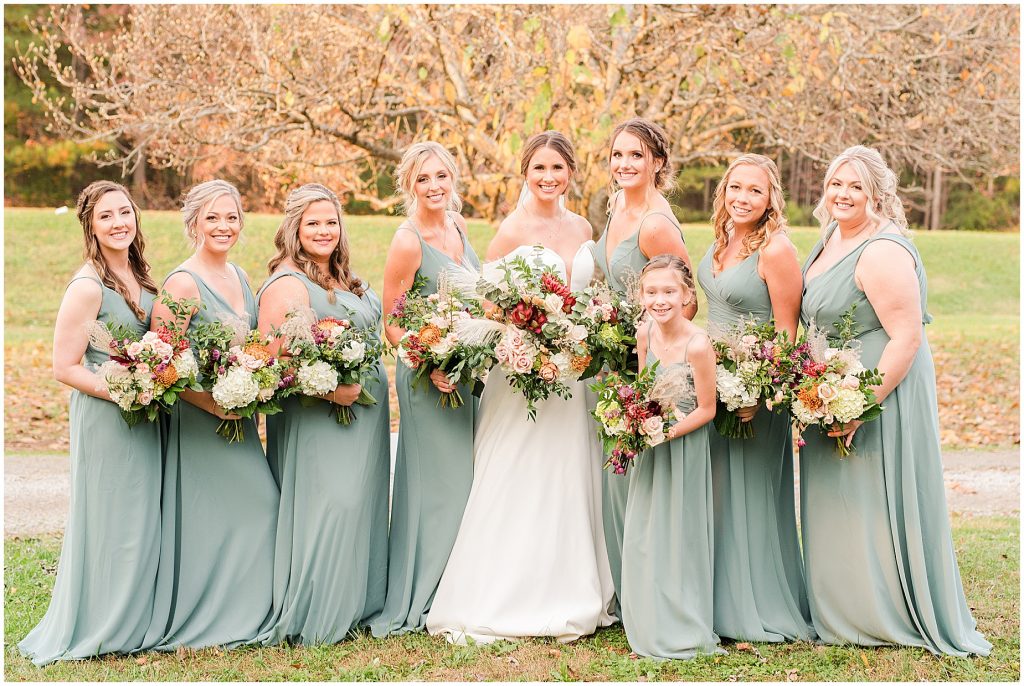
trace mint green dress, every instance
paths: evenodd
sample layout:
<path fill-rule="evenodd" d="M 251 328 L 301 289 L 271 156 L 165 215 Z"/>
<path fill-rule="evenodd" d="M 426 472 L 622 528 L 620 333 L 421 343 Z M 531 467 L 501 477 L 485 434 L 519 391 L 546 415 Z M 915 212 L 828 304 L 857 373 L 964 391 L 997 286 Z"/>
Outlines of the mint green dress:
<path fill-rule="evenodd" d="M 624 525 L 621 578 L 621 609 L 623 626 L 631 649 L 639 655 L 661 659 L 689 659 L 701 654 L 724 654 L 713 628 L 712 602 L 714 539 L 709 442 L 712 425 L 707 424 L 691 432 L 641 453 L 627 479 L 628 494 Z M 695 397 L 691 396 L 677 400 L 679 411 L 687 413 L 695 409 Z M 657 359 L 653 351 L 648 350 L 649 365 Z M 658 376 L 670 367 L 657 370 Z M 688 362 L 683 364 L 693 376 Z"/>
<path fill-rule="evenodd" d="M 162 506 L 161 556 L 153 618 L 144 647 L 170 651 L 180 647 L 235 646 L 252 641 L 270 614 L 273 576 L 273 546 L 279 494 L 262 447 L 254 419 L 245 420 L 245 440 L 232 444 L 216 433 L 219 418 L 181 399 L 171 414 L 165 448 Z M 193 333 L 198 325 L 241 316 L 197 274 L 181 267 L 173 271 L 190 273 L 197 285 L 204 307 L 191 318 L 188 332 Z M 245 301 L 244 319 L 251 329 L 257 325 L 256 302 L 243 274 L 234 266 L 243 288 Z"/>
<path fill-rule="evenodd" d="M 321 399 L 306 407 L 296 395 L 283 401 L 283 412 L 267 418 L 268 455 L 275 465 L 281 492 L 274 561 L 273 619 L 259 637 L 261 644 L 272 645 L 287 641 L 307 645 L 337 643 L 383 608 L 386 590 L 387 566 L 388 493 L 390 464 L 388 385 L 383 363 L 377 362 L 375 382 L 366 386 L 379 402 L 371 406 L 353 405 L 354 420 L 347 426 L 337 423 L 332 403 Z M 310 305 L 318 317 L 346 318 L 355 326 L 379 331 L 382 316 L 380 300 L 369 288 L 362 296 L 335 289 L 335 304 L 328 301 L 326 291 L 300 272 L 282 271 L 268 279 L 261 290 L 284 276 L 298 279 L 307 289 Z"/>
<path fill-rule="evenodd" d="M 813 426 L 805 432 L 806 445 L 801 449 L 801 522 L 811 615 L 817 633 L 825 643 L 872 646 L 892 644 L 922 647 L 935 654 L 988 655 L 992 647 L 977 630 L 965 598 L 950 530 L 941 463 L 934 365 L 923 327 L 932 320 L 927 313 L 927 282 L 923 264 L 913 243 L 898 233 L 876 234 L 824 272 L 805 283 L 801 316 L 805 326 L 811 321 L 835 335 L 833 323 L 856 302 L 855 316 L 864 367 L 875 368 L 889 339 L 872 306 L 854 280 L 855 267 L 867 244 L 885 239 L 903 246 L 915 259 L 922 306 L 922 343 L 905 377 L 884 401 L 881 417 L 860 426 L 853 439 L 853 455 L 840 460 L 835 449 L 835 439 Z M 819 255 L 824 243 L 818 242 L 805 264 L 804 273 Z"/>
<path fill-rule="evenodd" d="M 617 598 L 620 587 L 623 538 L 623 528 L 628 492 L 628 480 L 608 470 L 602 470 L 602 515 L 607 551 Z M 627 293 L 627 277 L 631 275 L 637 278 L 649 259 L 640 248 L 639 238 L 643 223 L 647 217 L 660 213 L 651 213 L 643 218 L 636 231 L 619 243 L 609 257 L 607 246 L 608 227 L 611 219 L 610 214 L 605 229 L 594 247 L 596 266 L 605 275 L 608 285 L 621 293 Z M 596 400 L 588 389 L 588 407 L 592 409 L 596 404 Z M 662 214 L 677 225 L 675 218 Z M 604 463 L 603 453 L 599 459 Z"/>
<path fill-rule="evenodd" d="M 422 630 L 435 592 L 455 541 L 472 483 L 473 473 L 473 440 L 477 401 L 469 385 L 461 385 L 459 389 L 465 404 L 457 409 L 438 407 L 440 394 L 433 385 L 412 387 L 414 372 L 400 362 L 396 366 L 396 386 L 400 410 L 400 425 L 392 495 L 387 596 L 383 612 L 370 624 L 373 635 L 378 637 Z M 427 279 L 421 292 L 426 295 L 436 293 L 438 274 L 455 264 L 448 255 L 427 243 L 415 228 L 403 227 L 417 234 L 421 248 L 421 262 L 415 276 Z M 480 262 L 463 233 L 463 262 L 479 270 Z"/>
<path fill-rule="evenodd" d="M 115 403 L 73 390 L 70 399 L 70 506 L 51 602 L 43 618 L 17 646 L 38 667 L 59 660 L 83 659 L 107 653 L 127 653 L 141 646 L 150 622 L 159 556 L 161 444 L 160 422 L 142 422 L 129 428 Z M 103 294 L 97 320 L 124 324 L 140 335 L 148 330 L 154 296 L 142 290 L 140 304 L 147 314 L 145 320 L 138 320 L 121 295 L 92 276 L 79 276 L 99 283 Z M 89 346 L 82 363 L 92 371 L 109 359 L 109 352 Z"/>
<path fill-rule="evenodd" d="M 791 419 L 788 412 L 772 412 L 762 407 L 752 419 L 753 439 L 728 439 L 712 428 L 710 432 L 715 521 L 715 548 L 714 629 L 721 636 L 743 641 L 813 640 L 814 632 L 811 624 L 796 522 Z M 759 252 L 755 252 L 738 264 L 714 275 L 712 244 L 699 265 L 696 276 L 708 300 L 709 329 L 731 327 L 752 316 L 760 323 L 772 319 L 772 306 L 767 286 L 758 273 Z"/>

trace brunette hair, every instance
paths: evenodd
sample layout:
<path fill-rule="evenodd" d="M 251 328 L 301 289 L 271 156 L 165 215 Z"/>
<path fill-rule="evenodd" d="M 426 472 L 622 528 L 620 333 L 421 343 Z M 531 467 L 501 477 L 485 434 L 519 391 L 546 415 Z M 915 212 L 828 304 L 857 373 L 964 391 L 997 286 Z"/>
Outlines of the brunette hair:
<path fill-rule="evenodd" d="M 813 211 L 813 216 L 818 219 L 823 232 L 833 220 L 827 208 L 825 193 L 832 178 L 840 166 L 849 163 L 863 184 L 863 189 L 868 198 L 866 210 L 869 217 L 880 225 L 885 219 L 895 223 L 903 235 L 909 235 L 903 204 L 898 196 L 899 180 L 895 172 L 889 167 L 876 149 L 860 145 L 856 145 L 846 149 L 831 161 L 824 178 L 822 198 Z"/>
<path fill-rule="evenodd" d="M 413 215 L 417 208 L 417 200 L 413 189 L 417 177 L 425 162 L 431 157 L 437 157 L 450 175 L 452 188 L 447 209 L 457 213 L 461 211 L 462 201 L 457 192 L 459 177 L 459 172 L 456 160 L 445 147 L 434 141 L 426 141 L 412 144 L 403 155 L 396 171 L 396 178 L 397 186 L 403 197 L 403 203 L 407 216 Z"/>
<path fill-rule="evenodd" d="M 672 254 L 666 253 L 654 257 L 642 268 L 639 278 L 641 285 L 644 278 L 648 273 L 661 269 L 669 269 L 676 273 L 681 285 L 688 291 L 690 297 L 686 299 L 687 303 L 691 302 L 695 294 L 694 280 L 690 269 L 684 260 L 677 256 Z"/>
<path fill-rule="evenodd" d="M 635 136 L 640 140 L 644 152 L 649 155 L 652 161 L 661 163 L 661 168 L 654 172 L 654 187 L 663 192 L 670 189 L 674 184 L 673 165 L 670 158 L 671 147 L 666 132 L 660 125 L 643 118 L 633 118 L 619 124 L 613 131 L 609 140 L 609 161 L 616 138 L 623 132 L 627 132 Z"/>
<path fill-rule="evenodd" d="M 134 303 L 126 284 L 112 271 L 107 263 L 94 232 L 93 223 L 93 216 L 96 205 L 103 196 L 111 192 L 121 192 L 127 198 L 135 217 L 136 231 L 135 237 L 128 249 L 128 262 L 133 275 L 143 289 L 153 294 L 157 294 L 157 287 L 150 275 L 150 266 L 144 257 L 145 244 L 141 224 L 141 218 L 139 208 L 126 188 L 113 181 L 101 180 L 92 183 L 82 190 L 77 199 L 76 212 L 83 231 L 85 261 L 93 267 L 102 283 L 122 296 L 128 306 L 139 320 L 144 320 L 146 315 L 144 309 L 138 304 Z"/>
<path fill-rule="evenodd" d="M 770 158 L 759 154 L 749 153 L 737 157 L 728 167 L 714 192 L 712 221 L 714 229 L 715 243 L 713 261 L 716 266 L 720 266 L 720 258 L 729 243 L 729 233 L 733 224 L 725 205 L 725 195 L 731 174 L 738 167 L 742 165 L 754 166 L 764 171 L 768 179 L 768 204 L 758 221 L 755 230 L 744 237 L 739 256 L 744 258 L 752 254 L 768 243 L 777 232 L 785 232 L 789 227 L 784 213 L 785 201 L 778 168 Z"/>
<path fill-rule="evenodd" d="M 520 171 L 524 177 L 527 173 L 530 161 L 536 152 L 544 148 L 550 148 L 560 155 L 565 161 L 572 177 L 578 173 L 578 164 L 574 147 L 567 137 L 558 131 L 549 130 L 534 135 L 528 139 L 521 154 Z"/>
<path fill-rule="evenodd" d="M 331 278 L 358 297 L 365 292 L 365 283 L 351 271 L 349 245 L 344 225 L 341 205 L 336 195 L 329 189 L 321 184 L 311 183 L 299 187 L 290 192 L 285 202 L 284 217 L 275 234 L 274 243 L 277 253 L 268 261 L 268 270 L 271 275 L 285 259 L 290 259 L 308 278 L 326 291 L 328 302 L 335 303 L 334 289 L 331 284 Z M 327 201 L 333 204 L 337 212 L 340 229 L 339 241 L 328 261 L 329 274 L 325 274 L 317 264 L 307 256 L 300 243 L 299 233 L 302 216 L 311 204 L 320 201 Z"/>

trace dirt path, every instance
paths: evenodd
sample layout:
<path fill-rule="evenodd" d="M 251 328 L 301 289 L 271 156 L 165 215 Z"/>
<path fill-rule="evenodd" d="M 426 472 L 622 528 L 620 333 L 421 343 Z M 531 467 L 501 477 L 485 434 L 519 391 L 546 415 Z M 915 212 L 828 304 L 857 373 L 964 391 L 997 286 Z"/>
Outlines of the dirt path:
<path fill-rule="evenodd" d="M 6 456 L 4 460 L 4 535 L 27 537 L 62 531 L 66 520 L 68 504 L 69 474 L 67 455 L 31 455 L 27 456 Z M 1019 513 L 1020 495 L 1020 454 L 1018 450 L 999 450 L 995 451 L 948 451 L 943 456 L 946 490 L 950 511 L 981 515 L 1007 515 Z"/>

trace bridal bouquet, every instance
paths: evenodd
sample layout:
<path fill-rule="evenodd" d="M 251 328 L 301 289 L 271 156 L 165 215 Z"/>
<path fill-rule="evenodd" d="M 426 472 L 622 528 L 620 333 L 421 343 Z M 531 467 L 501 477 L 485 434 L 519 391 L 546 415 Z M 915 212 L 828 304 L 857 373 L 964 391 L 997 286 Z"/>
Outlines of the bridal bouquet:
<path fill-rule="evenodd" d="M 493 363 L 493 350 L 484 344 L 468 345 L 461 340 L 456 330 L 457 323 L 483 316 L 483 311 L 477 302 L 467 300 L 452 286 L 447 272 L 440 272 L 436 293 L 424 297 L 420 291 L 424 282 L 418 277 L 409 290 L 397 299 L 389 316 L 392 323 L 407 330 L 397 346 L 397 357 L 410 369 L 415 371 L 413 384 L 428 384 L 430 372 L 438 368 L 455 384 L 470 383 L 474 384 L 483 378 Z M 443 407 L 459 408 L 465 403 L 457 388 L 451 393 L 440 393 L 438 404 Z"/>
<path fill-rule="evenodd" d="M 589 286 L 576 295 L 576 303 L 573 308 L 573 319 L 587 327 L 588 336 L 585 341 L 592 355 L 591 363 L 581 377 L 590 378 L 603 369 L 618 372 L 627 377 L 634 377 L 636 373 L 636 356 L 632 354 L 635 348 L 637 324 L 643 313 L 639 300 L 628 298 L 601 281 Z"/>
<path fill-rule="evenodd" d="M 593 415 L 599 424 L 598 433 L 606 452 L 609 456 L 604 466 L 619 475 L 625 475 L 638 454 L 665 441 L 672 423 L 678 420 L 676 404 L 680 399 L 693 392 L 688 376 L 683 368 L 676 366 L 659 376 L 657 372 L 658 362 L 638 372 L 634 381 L 628 382 L 617 372 L 611 372 L 602 380 L 589 387 L 597 394 L 597 403 Z"/>
<path fill-rule="evenodd" d="M 751 407 L 763 401 L 769 410 L 778 405 L 784 405 L 789 393 L 795 382 L 803 348 L 799 349 L 790 342 L 786 333 L 777 331 L 773 321 L 759 323 L 752 317 L 735 326 L 715 333 L 713 343 L 718 361 L 716 367 L 716 383 L 718 399 L 726 408 L 717 412 L 714 422 L 716 429 L 727 438 L 751 438 L 754 432 L 750 422 L 741 422 L 736 413 L 737 409 Z"/>
<path fill-rule="evenodd" d="M 859 342 L 855 341 L 854 306 L 846 312 L 835 326 L 838 333 L 838 347 L 830 346 L 826 332 L 811 323 L 807 328 L 798 380 L 791 393 L 790 406 L 798 432 L 802 434 L 808 426 L 816 425 L 825 432 L 837 424 L 841 426 L 854 420 L 865 422 L 877 418 L 884 408 L 877 403 L 872 387 L 882 382 L 882 374 L 876 369 L 865 369 L 860 359 Z M 851 450 L 845 445 L 845 437 L 836 437 L 836 448 L 840 457 L 850 456 Z M 806 444 L 801 437 L 798 445 Z"/>
<path fill-rule="evenodd" d="M 110 359 L 97 369 L 112 400 L 117 404 L 126 423 L 131 427 L 143 420 L 154 421 L 161 410 L 169 411 L 184 389 L 202 390 L 197 383 L 198 367 L 181 322 L 196 308 L 196 302 L 189 300 L 175 301 L 165 294 L 160 301 L 168 306 L 175 320 L 140 336 L 128 327 L 115 323 L 91 322 L 89 329 L 89 340 L 97 349 L 110 351 Z"/>
<path fill-rule="evenodd" d="M 269 339 L 256 330 L 248 330 L 248 325 L 240 320 L 229 320 L 203 324 L 196 327 L 193 337 L 199 353 L 199 365 L 206 389 L 211 392 L 217 405 L 224 410 L 248 418 L 257 413 L 269 415 L 281 412 L 280 399 L 288 395 L 288 390 L 295 384 L 294 373 L 278 358 L 270 353 Z M 230 442 L 244 441 L 244 425 L 241 419 L 222 420 L 216 431 Z"/>
<path fill-rule="evenodd" d="M 310 307 L 299 307 L 291 310 L 276 334 L 284 338 L 284 346 L 292 357 L 297 391 L 304 397 L 304 403 L 312 403 L 313 399 L 335 391 L 339 384 L 360 384 L 362 388 L 355 404 L 367 406 L 375 405 L 377 401 L 366 387 L 377 379 L 375 371 L 384 346 L 374 331 L 352 325 L 350 320 L 331 317 L 318 318 Z M 347 426 L 356 418 L 352 407 L 333 404 L 337 423 Z"/>
<path fill-rule="evenodd" d="M 469 297 L 475 298 L 482 307 L 484 300 L 492 305 L 485 317 L 457 322 L 456 333 L 467 344 L 493 345 L 495 359 L 505 372 L 510 384 L 526 398 L 529 419 L 536 419 L 535 403 L 554 394 L 564 398 L 572 397 L 568 383 L 578 380 L 591 364 L 592 356 L 586 341 L 591 334 L 586 325 L 573 315 L 577 299 L 554 269 L 537 260 L 531 265 L 522 255 L 486 265 L 480 274 L 470 273 L 468 280 L 462 271 L 451 271 L 452 277 L 466 282 L 462 290 Z"/>

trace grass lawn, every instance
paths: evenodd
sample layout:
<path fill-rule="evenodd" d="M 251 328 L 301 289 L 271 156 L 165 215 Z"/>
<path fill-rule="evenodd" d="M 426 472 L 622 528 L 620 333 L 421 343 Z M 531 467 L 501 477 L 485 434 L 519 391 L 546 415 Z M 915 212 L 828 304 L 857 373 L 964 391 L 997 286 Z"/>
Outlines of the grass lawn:
<path fill-rule="evenodd" d="M 919 232 L 915 239 L 929 272 L 929 310 L 936 320 L 927 330 L 936 356 L 944 446 L 977 447 L 1019 443 L 1019 385 L 1018 362 L 1019 320 L 1019 233 Z M 81 263 L 81 230 L 73 213 L 54 215 L 52 210 L 6 208 L 5 216 L 5 388 L 10 401 L 5 406 L 7 448 L 22 452 L 66 450 L 67 390 L 53 380 L 50 371 L 52 324 L 67 281 Z M 380 293 L 385 255 L 399 217 L 346 217 L 354 269 Z M 142 223 L 147 242 L 147 254 L 158 282 L 190 253 L 182 233 L 178 212 L 144 212 Z M 255 290 L 264 280 L 279 216 L 252 213 L 232 258 L 248 272 Z M 685 224 L 684 232 L 694 263 L 700 260 L 713 239 L 709 225 Z M 469 221 L 470 240 L 482 256 L 494 231 L 486 222 Z M 791 233 L 803 260 L 819 236 L 816 229 L 797 228 Z M 392 424 L 397 428 L 397 401 L 392 387 Z M 706 303 L 701 292 L 699 322 L 706 322 Z M 393 384 L 394 359 L 385 360 Z"/>
<path fill-rule="evenodd" d="M 16 645 L 44 614 L 54 579 L 60 544 L 57 538 L 5 540 L 5 676 L 7 680 L 104 680 L 219 681 L 223 680 L 468 681 L 671 681 L 1018 681 L 1020 677 L 1019 520 L 1007 517 L 954 517 L 954 538 L 967 597 L 980 629 L 995 647 L 990 657 L 966 659 L 933 656 L 922 649 L 819 646 L 803 643 L 773 644 L 725 644 L 728 656 L 664 662 L 632 658 L 621 626 L 615 626 L 566 646 L 543 640 L 464 647 L 450 646 L 442 639 L 420 634 L 376 640 L 364 634 L 336 646 L 306 647 L 243 648 L 227 652 L 214 649 L 128 657 L 109 657 L 81 662 L 58 663 L 39 670 L 17 652 Z"/>

